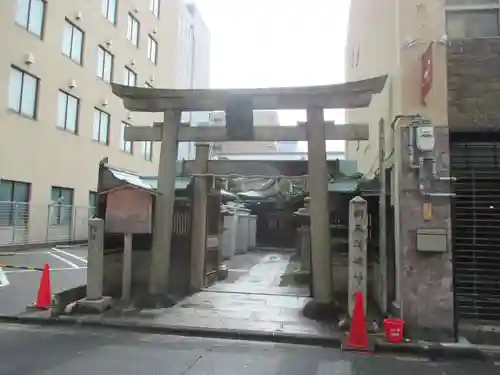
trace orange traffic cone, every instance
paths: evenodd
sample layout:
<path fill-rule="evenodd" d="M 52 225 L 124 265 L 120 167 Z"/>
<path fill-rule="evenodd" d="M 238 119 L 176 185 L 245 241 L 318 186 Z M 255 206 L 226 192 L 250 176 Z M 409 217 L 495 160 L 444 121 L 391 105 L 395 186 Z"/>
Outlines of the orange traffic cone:
<path fill-rule="evenodd" d="M 50 308 L 51 304 L 51 295 L 50 276 L 49 265 L 45 264 L 43 270 L 36 302 L 35 307 L 37 309 L 46 309 Z"/>
<path fill-rule="evenodd" d="M 347 341 L 345 345 L 344 349 L 349 350 L 369 350 L 369 343 L 366 326 L 364 308 L 363 300 L 363 296 L 362 292 L 357 292 L 356 296 L 356 300 L 352 317 L 351 327 Z"/>

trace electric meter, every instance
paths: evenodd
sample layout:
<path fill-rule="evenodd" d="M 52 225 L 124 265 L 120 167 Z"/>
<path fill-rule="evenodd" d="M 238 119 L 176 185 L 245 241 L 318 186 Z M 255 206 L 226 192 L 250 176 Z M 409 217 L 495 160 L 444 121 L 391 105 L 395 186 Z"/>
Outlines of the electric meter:
<path fill-rule="evenodd" d="M 416 128 L 416 145 L 418 149 L 422 152 L 429 152 L 434 150 L 435 142 L 434 131 L 432 126 L 421 126 Z"/>

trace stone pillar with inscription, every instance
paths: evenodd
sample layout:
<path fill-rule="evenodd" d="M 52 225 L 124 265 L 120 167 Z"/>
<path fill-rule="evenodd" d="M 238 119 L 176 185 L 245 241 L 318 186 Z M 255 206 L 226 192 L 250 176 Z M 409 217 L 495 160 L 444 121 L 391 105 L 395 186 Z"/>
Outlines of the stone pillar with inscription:
<path fill-rule="evenodd" d="M 367 201 L 358 196 L 350 200 L 349 207 L 349 284 L 348 289 L 349 297 L 348 301 L 349 315 L 352 316 L 355 303 L 355 297 L 358 292 L 362 292 L 365 312 L 367 308 L 367 250 L 368 224 Z"/>
<path fill-rule="evenodd" d="M 89 235 L 88 246 L 87 269 L 87 297 L 77 303 L 79 309 L 89 313 L 101 313 L 109 307 L 111 302 L 111 298 L 103 296 L 104 257 L 104 220 L 99 218 L 89 219 Z"/>

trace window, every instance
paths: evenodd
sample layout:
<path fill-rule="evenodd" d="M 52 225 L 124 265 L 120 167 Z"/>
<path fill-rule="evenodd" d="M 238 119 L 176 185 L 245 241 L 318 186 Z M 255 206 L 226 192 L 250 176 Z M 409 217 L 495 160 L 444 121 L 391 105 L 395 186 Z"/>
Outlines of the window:
<path fill-rule="evenodd" d="M 126 67 L 125 70 L 124 85 L 132 86 L 136 86 L 137 82 L 137 73 L 136 73 L 132 70 L 131 69 Z"/>
<path fill-rule="evenodd" d="M 127 37 L 127 39 L 131 41 L 133 45 L 134 45 L 138 47 L 139 45 L 139 32 L 140 26 L 139 22 L 133 15 L 129 13 L 128 16 Z"/>
<path fill-rule="evenodd" d="M 98 193 L 94 191 L 90 191 L 89 194 L 89 217 L 93 217 L 95 216 L 97 212 L 98 198 Z"/>
<path fill-rule="evenodd" d="M 103 0 L 102 3 L 102 12 L 105 18 L 110 21 L 113 25 L 116 25 L 117 9 L 117 0 Z"/>
<path fill-rule="evenodd" d="M 160 0 L 150 0 L 150 9 L 153 14 L 158 18 L 159 18 L 160 2 Z"/>
<path fill-rule="evenodd" d="M 148 35 L 148 57 L 156 66 L 157 62 L 157 58 L 158 52 L 157 53 L 158 47 L 158 42 L 150 35 Z"/>
<path fill-rule="evenodd" d="M 8 107 L 15 112 L 31 118 L 36 118 L 37 106 L 39 83 L 39 79 L 30 74 L 23 71 L 13 66 L 12 66 L 10 71 Z"/>
<path fill-rule="evenodd" d="M 125 141 L 124 135 L 126 127 L 131 126 L 123 121 L 121 124 L 121 142 L 120 146 L 122 150 L 130 154 L 134 153 L 133 152 L 133 143 L 130 141 Z"/>
<path fill-rule="evenodd" d="M 22 226 L 27 225 L 29 217 L 30 185 L 31 184 L 27 183 L 2 179 L 0 182 L 0 227 L 5 226 Z"/>
<path fill-rule="evenodd" d="M 57 187 L 53 186 L 51 193 L 51 199 L 52 201 L 50 205 L 51 207 L 51 225 L 70 225 L 72 221 L 73 207 L 73 202 L 74 190 L 70 188 Z"/>
<path fill-rule="evenodd" d="M 500 20 L 499 16 L 500 4 L 500 0 L 481 0 L 478 4 L 478 0 L 446 0 L 446 23 L 447 35 L 451 38 L 469 38 L 492 37 L 496 37 L 500 36 Z"/>
<path fill-rule="evenodd" d="M 98 52 L 97 57 L 98 55 L 97 68 L 97 76 L 106 82 L 111 82 L 112 78 L 113 68 L 114 56 L 108 51 L 103 48 L 104 47 L 98 46 Z"/>
<path fill-rule="evenodd" d="M 83 48 L 83 40 L 84 36 L 83 31 L 68 21 L 67 20 L 64 27 L 63 36 L 62 49 L 62 53 L 67 56 L 72 60 L 79 64 L 82 64 Z"/>
<path fill-rule="evenodd" d="M 65 130 L 76 135 L 77 131 L 79 112 L 79 99 L 63 91 L 59 91 L 58 104 L 58 112 L 57 127 Z"/>
<path fill-rule="evenodd" d="M 153 155 L 153 144 L 151 141 L 147 141 L 143 143 L 143 151 L 144 159 L 148 161 L 152 161 Z"/>
<path fill-rule="evenodd" d="M 110 115 L 107 113 L 96 108 L 94 113 L 93 128 L 92 139 L 102 144 L 109 145 L 109 133 Z"/>
<path fill-rule="evenodd" d="M 33 34 L 41 38 L 43 37 L 43 33 L 45 12 L 46 0 L 17 0 L 16 12 L 15 17 L 15 22 Z"/>

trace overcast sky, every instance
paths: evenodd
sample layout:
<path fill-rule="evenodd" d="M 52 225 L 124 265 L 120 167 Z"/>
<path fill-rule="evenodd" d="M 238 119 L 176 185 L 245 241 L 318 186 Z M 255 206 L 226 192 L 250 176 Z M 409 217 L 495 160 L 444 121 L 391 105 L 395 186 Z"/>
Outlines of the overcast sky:
<path fill-rule="evenodd" d="M 195 0 L 211 32 L 211 84 L 213 88 L 289 86 L 318 85 L 344 82 L 344 51 L 349 4 L 349 0 Z M 305 113 L 286 112 L 279 115 L 282 125 L 292 124 L 305 120 Z M 343 111 L 333 111 L 326 114 L 326 119 L 344 123 Z M 329 142 L 328 149 L 343 149 L 343 142 Z"/>

